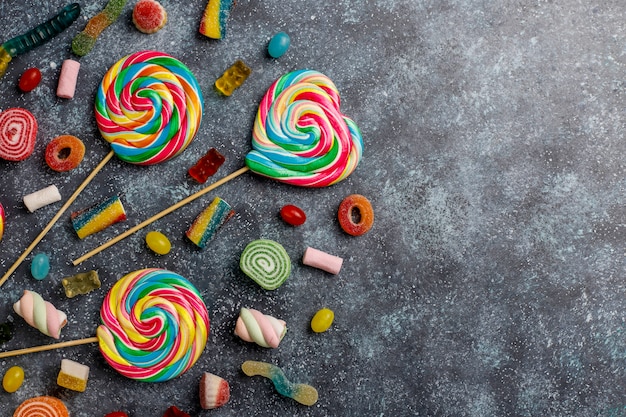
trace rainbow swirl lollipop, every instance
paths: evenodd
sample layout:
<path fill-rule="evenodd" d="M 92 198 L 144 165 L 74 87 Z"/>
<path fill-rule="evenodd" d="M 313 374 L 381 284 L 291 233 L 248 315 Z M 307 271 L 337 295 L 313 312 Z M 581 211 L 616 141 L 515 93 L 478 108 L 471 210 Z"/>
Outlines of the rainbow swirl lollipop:
<path fill-rule="evenodd" d="M 95 103 L 96 122 L 104 139 L 111 144 L 112 149 L 119 158 L 127 162 L 142 165 L 150 165 L 165 161 L 181 153 L 192 141 L 200 126 L 203 112 L 203 97 L 197 80 L 188 68 L 178 60 L 162 52 L 150 51 L 140 51 L 123 58 L 111 67 L 105 75 L 97 92 Z"/>
<path fill-rule="evenodd" d="M 314 187 L 322 187 L 334 184 L 344 179 L 353 172 L 362 156 L 363 145 L 362 136 L 355 122 L 341 113 L 339 92 L 333 82 L 324 74 L 310 70 L 300 70 L 285 74 L 272 84 L 261 101 L 254 124 L 252 142 L 253 150 L 246 155 L 246 165 L 255 173 L 297 186 Z"/>
<path fill-rule="evenodd" d="M 188 370 L 197 360 L 205 347 L 209 330 L 209 319 L 207 309 L 197 289 L 187 280 L 178 274 L 161 269 L 146 269 L 133 272 L 120 279 L 107 294 L 101 309 L 102 324 L 97 328 L 97 336 L 101 352 L 108 363 L 121 374 L 132 379 L 150 382 L 166 381 L 175 377 Z"/>

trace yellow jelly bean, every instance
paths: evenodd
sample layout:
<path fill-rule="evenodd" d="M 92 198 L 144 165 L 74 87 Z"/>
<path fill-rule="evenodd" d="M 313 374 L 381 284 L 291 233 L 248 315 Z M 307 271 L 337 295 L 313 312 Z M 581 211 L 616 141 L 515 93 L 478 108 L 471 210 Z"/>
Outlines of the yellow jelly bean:
<path fill-rule="evenodd" d="M 311 327 L 314 332 L 319 333 L 324 332 L 329 329 L 334 319 L 334 312 L 327 308 L 322 308 L 315 314 L 311 321 Z"/>
<path fill-rule="evenodd" d="M 171 249 L 171 244 L 167 237 L 163 233 L 156 231 L 150 231 L 146 236 L 146 242 L 149 248 L 156 253 L 160 255 L 164 255 L 168 253 Z"/>
<path fill-rule="evenodd" d="M 18 366 L 13 366 L 6 371 L 3 378 L 2 383 L 3 387 L 6 392 L 11 393 L 15 392 L 19 389 L 23 382 L 24 378 L 24 372 L 22 368 Z"/>

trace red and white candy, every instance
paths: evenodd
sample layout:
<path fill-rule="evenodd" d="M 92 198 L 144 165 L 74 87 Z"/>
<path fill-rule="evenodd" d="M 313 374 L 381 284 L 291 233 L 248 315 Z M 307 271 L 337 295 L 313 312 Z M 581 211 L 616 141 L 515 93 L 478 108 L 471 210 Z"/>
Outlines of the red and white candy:
<path fill-rule="evenodd" d="M 33 153 L 34 149 L 38 126 L 37 121 L 31 112 L 22 108 L 10 108 L 0 113 L 0 158 L 10 161 L 21 161 L 27 158 Z"/>

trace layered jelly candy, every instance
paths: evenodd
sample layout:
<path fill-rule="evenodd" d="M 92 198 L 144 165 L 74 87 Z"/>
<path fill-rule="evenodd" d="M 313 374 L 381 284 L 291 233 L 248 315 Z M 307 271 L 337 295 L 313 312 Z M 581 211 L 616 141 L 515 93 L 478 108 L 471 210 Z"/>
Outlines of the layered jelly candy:
<path fill-rule="evenodd" d="M 305 223 L 306 219 L 306 215 L 304 211 L 298 207 L 294 205 L 286 205 L 281 208 L 280 213 L 281 218 L 287 223 L 293 226 L 299 226 Z"/>
<path fill-rule="evenodd" d="M 334 320 L 334 312 L 327 308 L 322 308 L 315 314 L 311 321 L 311 327 L 314 332 L 319 333 L 324 332 L 329 329 L 332 324 Z"/>
<path fill-rule="evenodd" d="M 3 388 L 6 392 L 10 393 L 14 393 L 19 389 L 23 382 L 24 378 L 24 369 L 18 366 L 13 366 L 6 371 L 3 378 L 2 383 Z"/>
<path fill-rule="evenodd" d="M 50 261 L 48 256 L 44 253 L 39 253 L 33 257 L 31 264 L 31 273 L 33 277 L 38 280 L 42 280 L 46 278 L 50 270 Z"/>
<path fill-rule="evenodd" d="M 101 287 L 101 283 L 97 271 L 93 270 L 85 273 L 79 273 L 73 276 L 63 278 L 62 283 L 65 293 L 68 298 L 72 298 L 77 295 L 83 295 Z"/>
<path fill-rule="evenodd" d="M 88 366 L 79 363 L 68 359 L 62 359 L 61 364 L 61 368 L 57 378 L 57 384 L 62 387 L 79 392 L 84 392 L 86 388 L 90 369 Z"/>
<path fill-rule="evenodd" d="M 234 64 L 225 71 L 220 78 L 215 81 L 215 88 L 225 96 L 230 96 L 236 88 L 240 87 L 250 74 L 251 70 L 243 61 L 237 60 Z"/>
<path fill-rule="evenodd" d="M 268 45 L 268 51 L 269 55 L 273 58 L 278 58 L 285 54 L 288 49 L 290 45 L 290 38 L 288 34 L 284 32 L 279 32 L 272 37 Z"/>
<path fill-rule="evenodd" d="M 147 234 L 145 239 L 148 247 L 154 252 L 159 255 L 164 255 L 170 252 L 171 248 L 171 244 L 168 238 L 163 233 L 156 231 L 152 231 Z"/>
<path fill-rule="evenodd" d="M 209 177 L 215 174 L 219 168 L 225 161 L 225 157 L 214 148 L 210 148 L 208 152 L 197 161 L 197 163 L 188 170 L 189 175 L 195 180 L 200 183 L 205 183 Z"/>

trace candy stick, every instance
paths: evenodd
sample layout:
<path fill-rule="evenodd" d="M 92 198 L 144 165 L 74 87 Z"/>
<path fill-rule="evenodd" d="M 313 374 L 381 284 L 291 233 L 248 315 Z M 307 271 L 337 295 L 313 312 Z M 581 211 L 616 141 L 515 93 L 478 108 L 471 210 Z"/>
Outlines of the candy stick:
<path fill-rule="evenodd" d="M 249 171 L 249 167 L 243 167 L 210 185 L 178 202 L 130 229 L 103 244 L 82 256 L 72 261 L 72 265 L 76 266 L 95 255 L 99 253 L 118 242 L 140 230 L 150 224 L 183 206 L 191 202 L 248 171 Z"/>
<path fill-rule="evenodd" d="M 26 249 L 0 280 L 0 288 L 10 276 L 19 266 L 37 245 L 41 241 L 74 201 L 82 191 L 113 156 L 114 152 L 110 151 L 104 158 L 92 171 L 60 209 L 57 213 L 49 222 L 40 233 Z"/>
<path fill-rule="evenodd" d="M 98 337 L 89 337 L 91 338 L 86 338 L 63 342 L 47 345 L 33 347 L 16 350 L 8 351 L 4 352 L 0 352 L 0 359 L 10 357 L 45 351 L 58 349 L 85 344 L 94 343 L 98 342 Z"/>
<path fill-rule="evenodd" d="M 119 279 L 107 294 L 100 310 L 101 325 L 97 329 L 94 337 L 0 353 L 1 358 L 77 345 L 98 342 L 101 353 L 108 364 L 121 374 L 132 379 L 149 382 L 160 382 L 169 380 L 185 372 L 193 366 L 204 351 L 208 337 L 210 321 L 206 306 L 198 290 L 185 278 L 173 272 L 162 269 L 151 268 L 134 271 Z"/>

